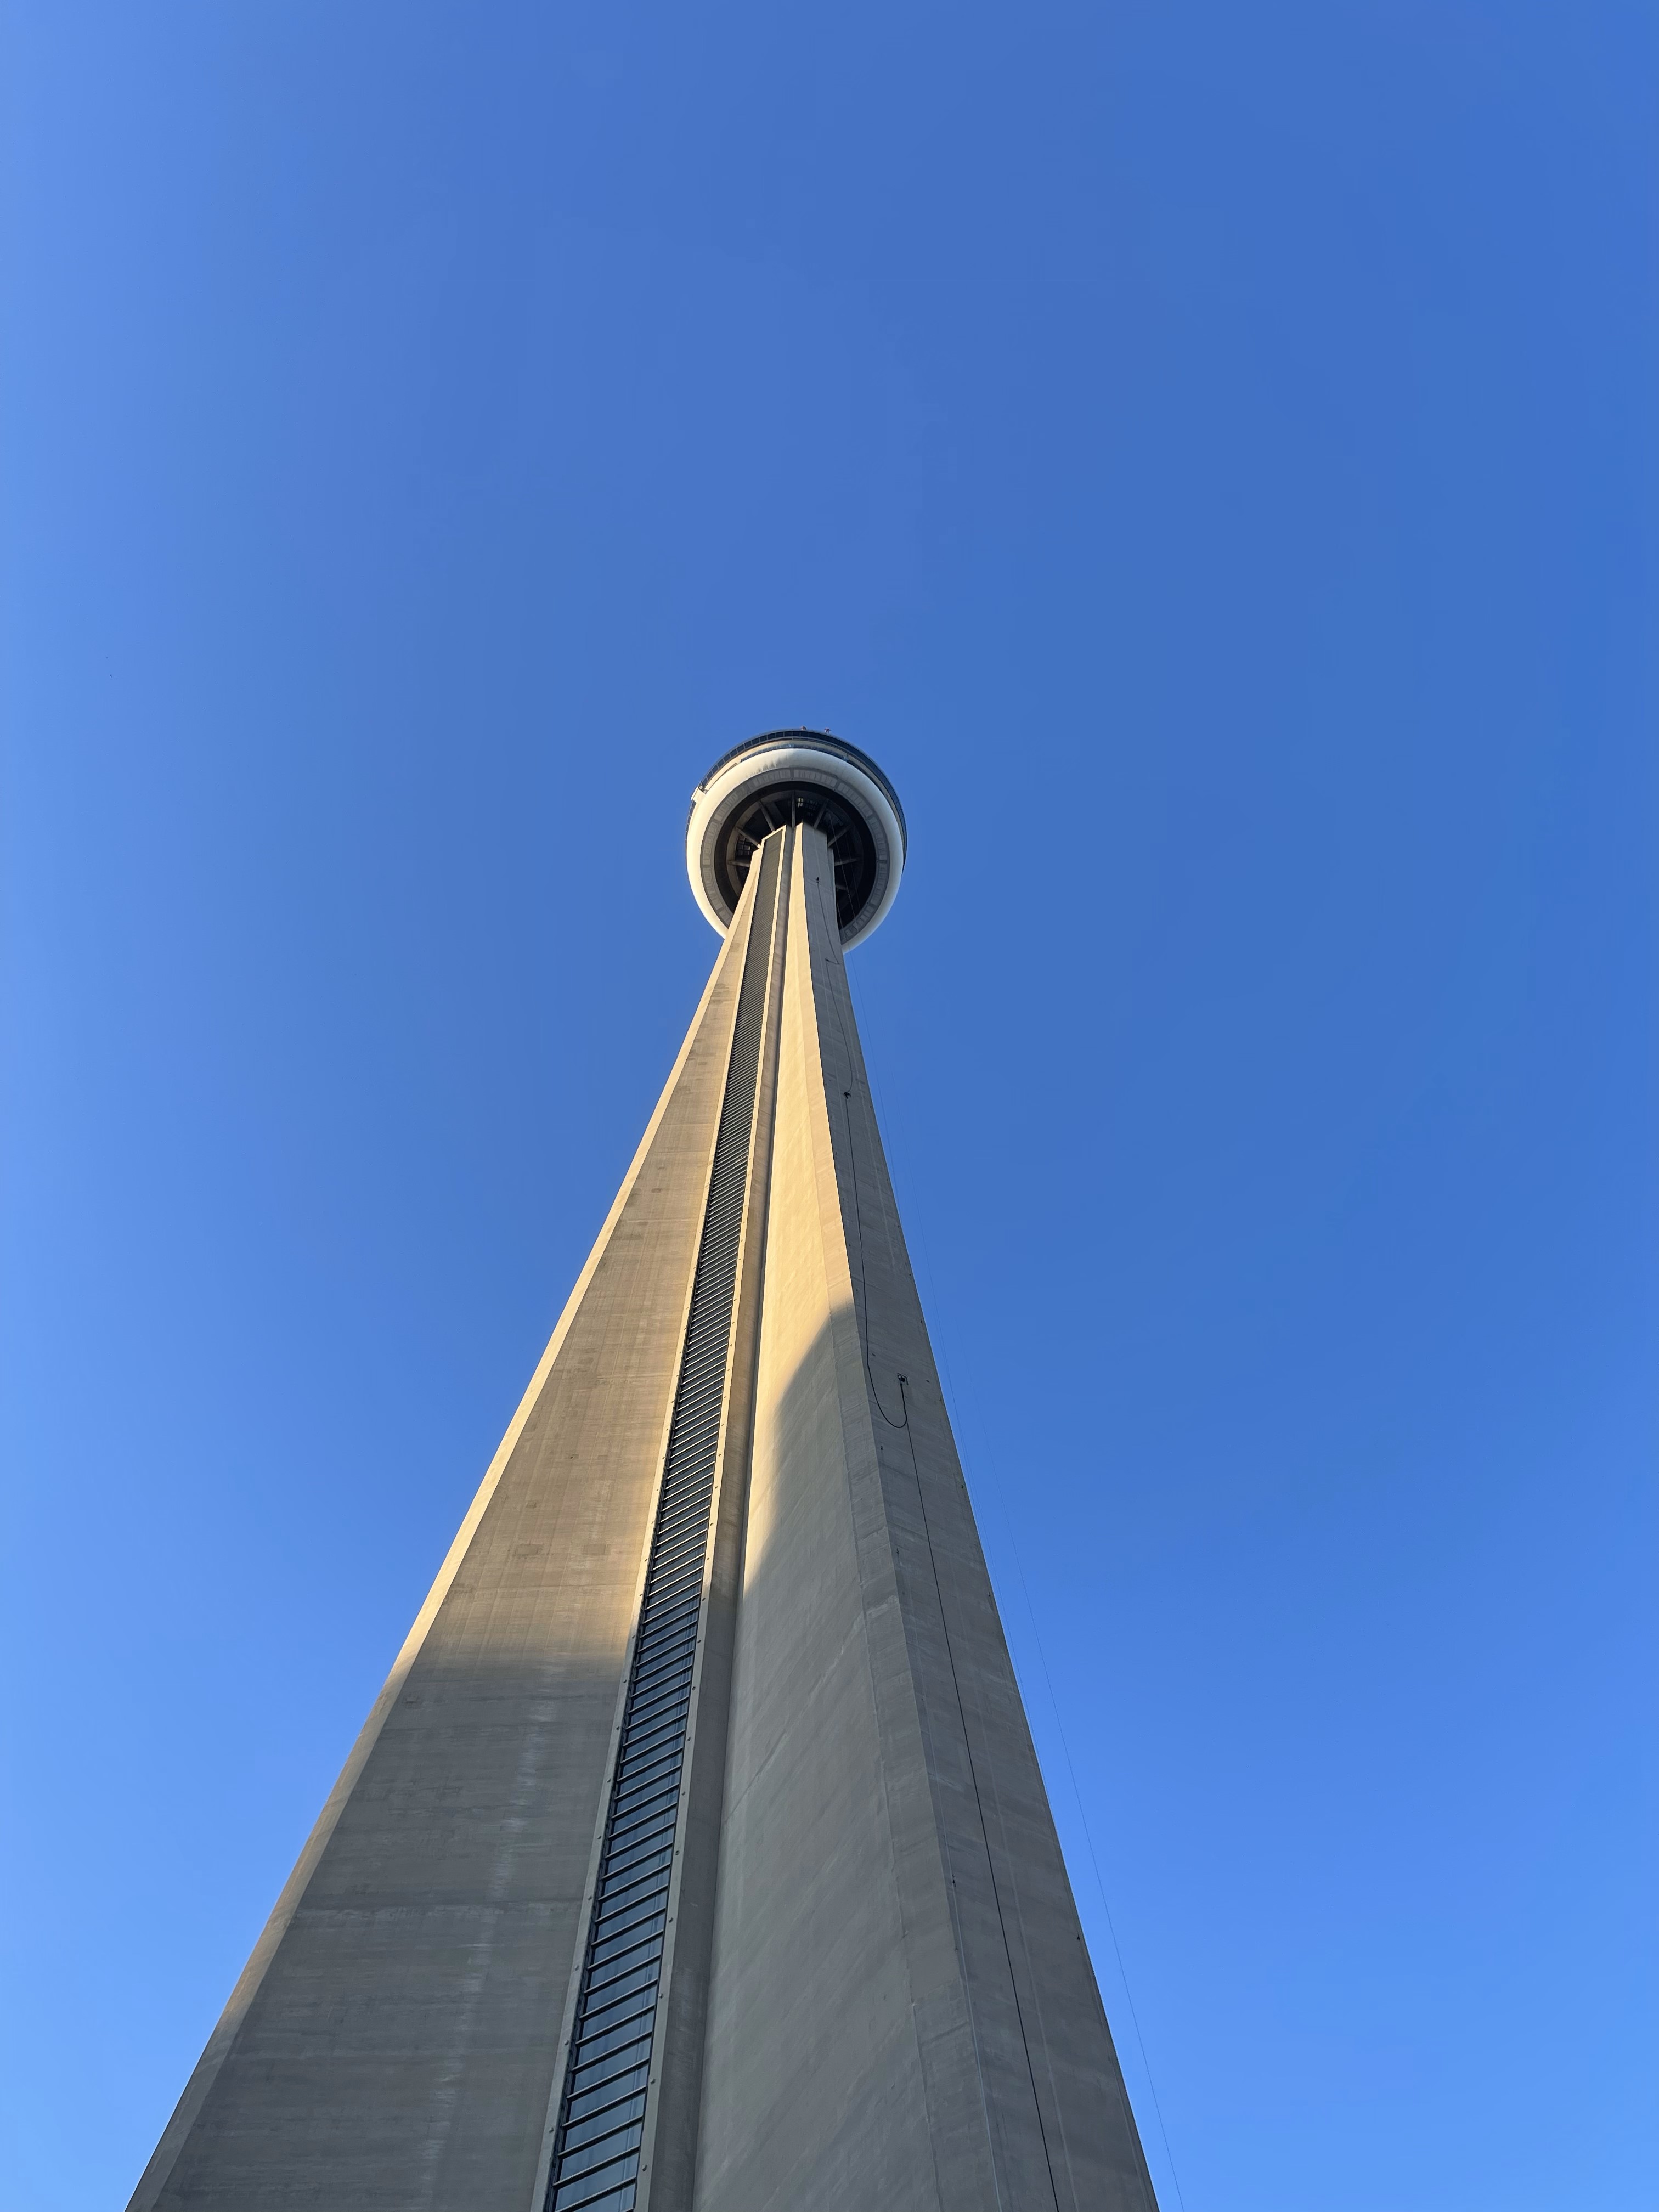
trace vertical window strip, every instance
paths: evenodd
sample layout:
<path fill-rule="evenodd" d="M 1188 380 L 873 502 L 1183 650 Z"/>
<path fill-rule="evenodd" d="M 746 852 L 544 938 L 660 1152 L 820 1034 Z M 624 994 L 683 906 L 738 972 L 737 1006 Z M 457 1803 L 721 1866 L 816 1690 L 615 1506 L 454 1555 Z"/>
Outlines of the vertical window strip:
<path fill-rule="evenodd" d="M 727 1361 L 772 933 L 769 895 L 776 863 L 762 875 L 745 963 L 644 1592 L 557 2125 L 544 2212 L 634 2212 L 637 2178 L 690 1711 L 690 1680 L 700 1624 L 702 1579 Z"/>

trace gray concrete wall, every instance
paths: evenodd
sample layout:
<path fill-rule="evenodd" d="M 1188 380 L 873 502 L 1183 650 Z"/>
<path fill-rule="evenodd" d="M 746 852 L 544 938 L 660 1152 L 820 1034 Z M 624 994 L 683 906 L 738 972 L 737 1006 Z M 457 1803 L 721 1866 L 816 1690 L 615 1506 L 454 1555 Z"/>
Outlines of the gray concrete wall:
<path fill-rule="evenodd" d="M 1154 2212 L 1154 2201 L 1019 1700 L 943 1402 L 876 1127 L 836 928 L 828 854 L 816 832 L 804 831 L 792 907 L 747 1546 L 737 1644 L 696 2197 L 701 2212 L 862 2212 L 874 2206 L 1015 2212 Z"/>
<path fill-rule="evenodd" d="M 634 1614 L 726 1072 L 748 923 L 746 905 L 727 940 L 680 1057 L 606 1226 L 439 1579 L 133 2199 L 136 2212 L 528 2212 L 611 1738 Z"/>
<path fill-rule="evenodd" d="M 737 1272 L 716 1482 L 712 1507 L 700 1644 L 694 1682 L 664 1982 L 659 2005 L 652 2081 L 646 2115 L 637 2212 L 687 2212 L 694 2190 L 734 1655 L 747 1516 L 757 1362 L 768 1243 L 781 1006 L 793 848 L 785 831 L 768 838 L 753 867 L 767 871 L 757 889 L 763 908 L 751 924 L 752 959 L 766 951 L 765 1016 L 752 1115 L 744 1225 Z"/>
<path fill-rule="evenodd" d="M 641 2212 L 1157 2212 L 987 1577 L 883 1158 L 841 955 L 827 848 L 817 831 L 790 830 L 775 922 L 675 1890 L 642 2158 Z M 419 1619 L 137 2193 L 130 2212 L 537 2212 L 548 2131 L 726 1077 L 758 868 L 666 1090 L 582 1279 Z"/>
<path fill-rule="evenodd" d="M 936 2124 L 927 2047 L 961 2000 L 887 1551 L 817 1048 L 800 869 L 791 901 L 748 1528 L 738 1628 L 696 2203 L 710 2208 L 934 2207 L 961 2212 L 994 2203 L 972 2100 Z M 952 2172 L 941 2178 L 935 2153 L 942 2140 Z"/>

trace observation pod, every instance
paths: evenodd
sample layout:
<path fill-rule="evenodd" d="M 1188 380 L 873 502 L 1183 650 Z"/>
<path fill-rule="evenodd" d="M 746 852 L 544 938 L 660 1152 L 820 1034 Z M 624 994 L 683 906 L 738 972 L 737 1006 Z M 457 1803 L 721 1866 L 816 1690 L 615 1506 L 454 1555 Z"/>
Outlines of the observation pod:
<path fill-rule="evenodd" d="M 827 733 L 796 728 L 764 733 L 721 756 L 694 792 L 686 835 L 687 868 L 695 897 L 707 919 L 723 935 L 732 924 L 754 854 L 772 831 L 791 823 L 811 826 L 824 835 L 835 870 L 836 915 L 843 950 L 860 943 L 881 924 L 896 896 L 904 863 L 907 837 L 903 811 L 890 782 L 866 753 Z"/>
<path fill-rule="evenodd" d="M 448 1554 L 131 2203 L 130 2212 L 1158 2212 L 1006 1649 L 918 1297 L 874 1112 L 843 957 L 890 907 L 905 861 L 905 818 L 888 778 L 854 745 L 798 729 L 762 736 L 719 761 L 694 793 L 686 848 L 693 891 L 721 940 L 689 1030 L 610 1213 Z M 630 899 L 623 842 L 614 902 Z"/>

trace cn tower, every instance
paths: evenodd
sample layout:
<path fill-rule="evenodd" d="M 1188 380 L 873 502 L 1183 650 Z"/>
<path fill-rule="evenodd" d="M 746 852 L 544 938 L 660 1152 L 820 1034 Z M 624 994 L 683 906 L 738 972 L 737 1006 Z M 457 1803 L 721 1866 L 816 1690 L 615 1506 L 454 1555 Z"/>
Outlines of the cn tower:
<path fill-rule="evenodd" d="M 441 1571 L 131 2203 L 140 2212 L 1152 2212 L 1156 2203 L 1057 1840 L 943 1400 L 872 1104 L 843 956 L 879 926 L 901 887 L 908 831 L 896 790 L 864 752 L 826 733 L 787 729 L 752 739 L 720 759 L 693 793 L 685 848 L 693 896 L 722 939 L 700 1004 L 611 1212 Z"/>

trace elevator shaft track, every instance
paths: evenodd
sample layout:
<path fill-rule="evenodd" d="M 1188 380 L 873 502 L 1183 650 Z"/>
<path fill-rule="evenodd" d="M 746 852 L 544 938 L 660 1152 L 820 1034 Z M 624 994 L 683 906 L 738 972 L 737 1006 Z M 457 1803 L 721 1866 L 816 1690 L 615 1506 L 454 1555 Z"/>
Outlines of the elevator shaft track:
<path fill-rule="evenodd" d="M 658 1506 L 555 2142 L 544 2212 L 634 2212 L 652 2057 L 703 1589 L 771 945 L 771 882 L 775 860 L 758 884 Z"/>

